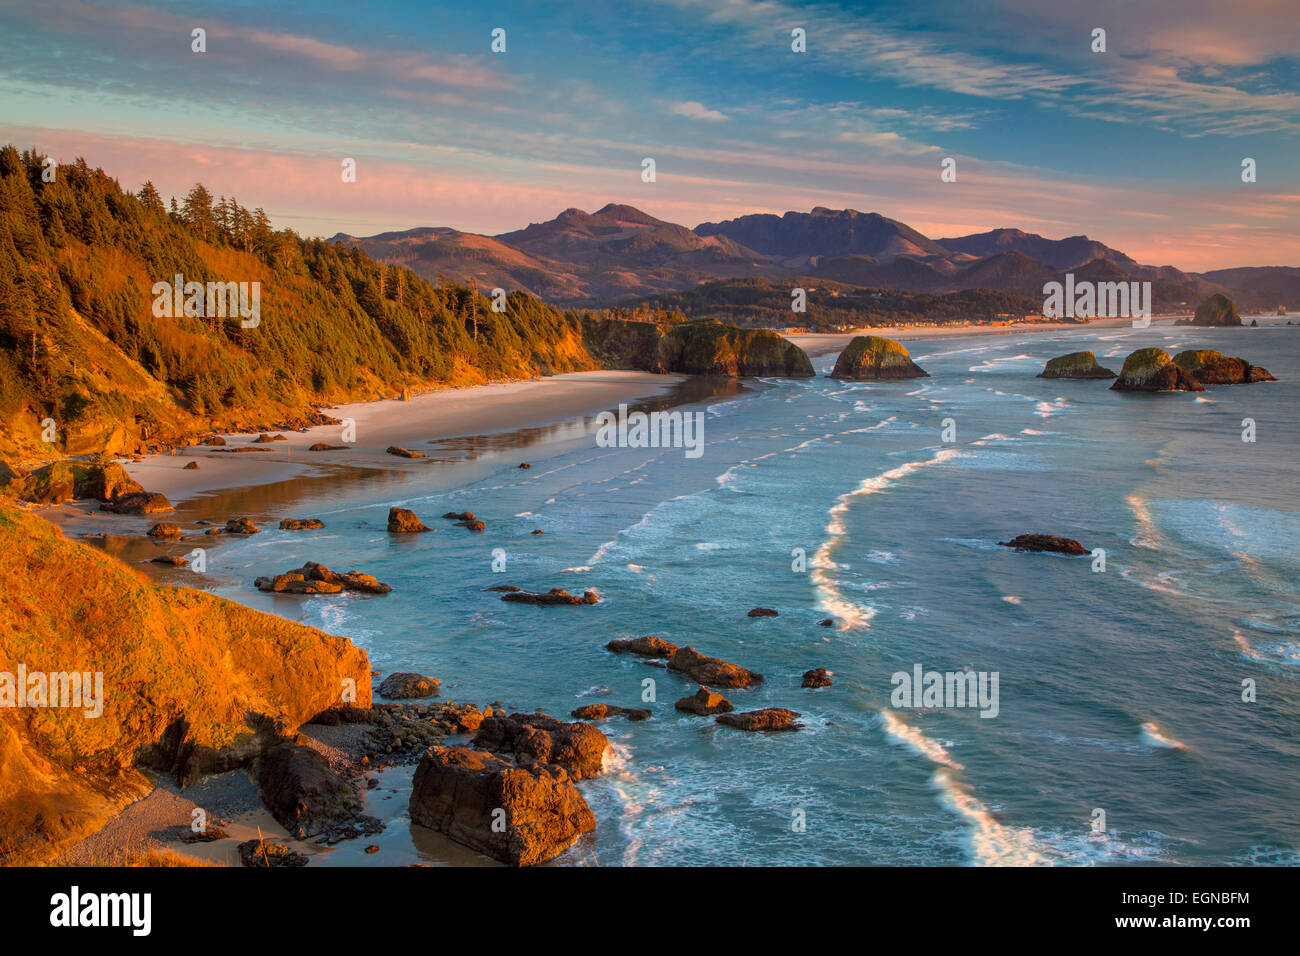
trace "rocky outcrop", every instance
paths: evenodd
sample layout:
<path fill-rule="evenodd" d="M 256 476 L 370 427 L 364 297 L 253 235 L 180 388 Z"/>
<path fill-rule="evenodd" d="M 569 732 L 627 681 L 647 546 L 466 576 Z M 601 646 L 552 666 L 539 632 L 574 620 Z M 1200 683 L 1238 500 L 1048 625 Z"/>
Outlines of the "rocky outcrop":
<path fill-rule="evenodd" d="M 1090 351 L 1079 351 L 1050 359 L 1038 377 L 1045 378 L 1072 379 L 1104 379 L 1117 377 L 1115 372 L 1100 365 L 1094 353 Z"/>
<path fill-rule="evenodd" d="M 380 696 L 390 699 L 406 699 L 436 696 L 439 692 L 441 681 L 412 672 L 396 672 L 385 678 L 379 689 Z"/>
<path fill-rule="evenodd" d="M 443 514 L 443 519 L 453 520 L 459 522 L 471 521 L 475 520 L 475 516 L 473 512 L 448 512 Z"/>
<path fill-rule="evenodd" d="M 164 523 L 160 522 L 155 524 L 146 532 L 147 536 L 157 539 L 175 539 L 181 537 L 183 530 L 179 525 L 172 523 Z"/>
<path fill-rule="evenodd" d="M 101 504 L 100 510 L 119 514 L 132 515 L 143 515 L 170 512 L 174 510 L 168 499 L 160 493 L 144 492 L 143 491 L 123 495 L 113 501 Z"/>
<path fill-rule="evenodd" d="M 1017 551 L 1036 552 L 1048 552 L 1076 556 L 1087 555 L 1091 553 L 1077 540 L 1059 536 L 1035 533 L 1017 535 L 1009 541 L 998 542 L 999 545 L 1013 548 Z"/>
<path fill-rule="evenodd" d="M 830 377 L 849 380 L 889 380 L 928 377 L 927 373 L 913 362 L 907 349 L 901 344 L 880 336 L 855 336 L 839 355 Z"/>
<path fill-rule="evenodd" d="M 278 434 L 271 436 L 265 433 L 260 433 L 257 438 L 251 440 L 252 443 L 259 444 L 265 444 L 280 441 L 287 441 L 287 439 L 283 434 Z"/>
<path fill-rule="evenodd" d="M 668 662 L 668 668 L 685 674 L 701 684 L 719 687 L 740 688 L 764 681 L 763 676 L 738 665 L 698 653 L 693 647 L 686 646 L 676 650 Z"/>
<path fill-rule="evenodd" d="M 817 668 L 806 671 L 802 676 L 801 688 L 819 688 L 829 686 L 833 683 L 832 679 L 833 673 L 825 668 Z"/>
<path fill-rule="evenodd" d="M 22 662 L 30 673 L 102 673 L 103 696 L 94 703 L 88 683 L 81 707 L 8 708 L 0 721 L 0 863 L 47 861 L 73 841 L 102 826 L 107 817 L 153 788 L 139 768 L 174 773 L 184 787 L 204 773 L 228 770 L 252 760 L 263 746 L 336 705 L 353 688 L 358 707 L 370 708 L 370 666 L 366 654 L 344 638 L 251 609 L 201 590 L 161 586 L 99 549 L 64 538 L 50 522 L 0 501 L 0 577 L 11 583 L 0 606 L 0 661 Z"/>
<path fill-rule="evenodd" d="M 225 446 L 227 443 L 223 437 L 218 435 L 213 435 L 205 438 L 199 442 L 200 445 L 213 447 L 220 446 Z"/>
<path fill-rule="evenodd" d="M 472 742 L 472 746 L 494 752 L 511 754 L 520 767 L 532 767 L 536 765 L 554 765 L 562 768 L 572 778 L 578 780 L 598 775 L 602 772 L 604 754 L 609 744 L 607 738 L 592 725 L 580 722 L 565 723 L 543 714 L 514 713 L 507 716 L 493 716 L 484 718 Z"/>
<path fill-rule="evenodd" d="M 719 714 L 715 718 L 717 723 L 747 731 L 785 731 L 799 729 L 802 725 L 796 721 L 802 714 L 783 708 L 766 708 L 745 712 Z"/>
<path fill-rule="evenodd" d="M 1109 388 L 1124 391 L 1186 391 L 1197 392 L 1204 391 L 1204 387 L 1189 373 L 1173 362 L 1165 350 L 1153 347 L 1135 351 L 1126 358 L 1120 376 Z"/>
<path fill-rule="evenodd" d="M 335 450 L 343 450 L 348 447 L 345 445 L 335 445 L 322 442 L 318 442 L 311 445 L 307 450 L 315 452 Z"/>
<path fill-rule="evenodd" d="M 464 527 L 472 531 L 482 533 L 485 529 L 485 522 L 479 519 L 469 519 L 455 522 L 456 526 Z"/>
<path fill-rule="evenodd" d="M 564 773 L 540 766 L 520 768 L 498 757 L 463 747 L 434 746 L 424 754 L 414 776 L 409 806 L 411 822 L 442 832 L 455 841 L 510 865 L 527 866 L 548 861 L 573 844 L 583 834 L 595 830 L 596 821 L 589 806 Z"/>
<path fill-rule="evenodd" d="M 398 446 L 390 446 L 386 449 L 386 453 L 399 457 L 411 459 L 419 459 L 427 457 L 422 453 L 417 452 L 410 449 Z"/>
<path fill-rule="evenodd" d="M 288 867 L 292 868 L 306 866 L 310 860 L 307 856 L 293 851 L 286 845 L 262 838 L 241 842 L 237 847 L 241 865 L 248 868 Z"/>
<path fill-rule="evenodd" d="M 1265 369 L 1254 365 L 1241 358 L 1228 357 L 1219 352 L 1211 350 L 1187 350 L 1174 355 L 1173 362 L 1204 385 L 1242 384 L 1278 380 Z"/>
<path fill-rule="evenodd" d="M 262 529 L 255 525 L 251 519 L 244 517 L 227 520 L 224 527 L 224 533 L 236 535 L 247 536 L 260 533 Z"/>
<path fill-rule="evenodd" d="M 571 716 L 580 720 L 596 720 L 616 716 L 621 716 L 631 721 L 642 721 L 648 719 L 652 716 L 651 710 L 642 708 L 626 708 L 618 706 L 600 703 L 580 707 L 571 712 Z"/>
<path fill-rule="evenodd" d="M 664 326 L 643 322 L 630 322 L 585 316 L 582 320 L 583 346 L 605 368 L 677 373 L 738 376 L 808 377 L 816 374 L 805 351 L 768 329 L 742 329 L 712 320 L 686 321 Z"/>
<path fill-rule="evenodd" d="M 778 616 L 778 612 L 774 609 L 761 607 L 757 607 L 750 610 L 746 615 L 751 618 L 766 617 L 774 617 Z"/>
<path fill-rule="evenodd" d="M 301 568 L 271 577 L 257 577 L 253 583 L 259 590 L 278 593 L 315 594 L 336 593 L 346 590 L 374 594 L 388 594 L 393 588 L 370 575 L 351 570 L 343 575 L 315 562 L 308 562 Z"/>
<path fill-rule="evenodd" d="M 285 518 L 278 523 L 281 530 L 310 530 L 321 529 L 325 527 L 323 521 L 314 518 L 304 519 L 291 519 Z"/>
<path fill-rule="evenodd" d="M 183 466 L 183 470 L 199 470 L 199 465 L 197 461 L 191 461 Z"/>
<path fill-rule="evenodd" d="M 580 596 L 574 595 L 561 588 L 553 588 L 543 593 L 520 590 L 512 591 L 502 595 L 501 601 L 545 605 L 593 605 L 599 602 L 599 597 L 594 590 L 587 590 Z"/>
<path fill-rule="evenodd" d="M 122 465 L 116 462 L 101 463 L 60 460 L 37 469 L 21 478 L 15 473 L 13 478 L 18 497 L 30 502 L 44 504 L 58 504 L 64 501 L 92 499 L 104 502 L 114 502 L 127 495 L 143 493 L 143 488 L 128 475 Z"/>
<path fill-rule="evenodd" d="M 391 533 L 403 533 L 426 532 L 432 530 L 421 521 L 412 510 L 394 507 L 389 510 L 387 522 L 387 530 Z"/>
<path fill-rule="evenodd" d="M 1235 303 L 1228 297 L 1220 293 L 1216 293 L 1199 303 L 1193 318 L 1175 324 L 1184 325 L 1234 327 L 1242 325 Z"/>
<path fill-rule="evenodd" d="M 705 716 L 731 712 L 735 709 L 730 702 L 720 695 L 701 686 L 695 694 L 678 699 L 674 704 L 675 710 Z"/>
<path fill-rule="evenodd" d="M 677 645 L 673 644 L 658 637 L 651 635 L 630 639 L 617 639 L 609 641 L 606 645 L 607 650 L 617 653 L 629 653 L 656 658 L 670 658 L 678 649 Z"/>
<path fill-rule="evenodd" d="M 292 834 L 300 839 L 315 835 L 330 827 L 354 817 L 361 810 L 361 801 L 354 787 L 333 771 L 325 758 L 315 750 L 286 741 L 272 747 L 260 757 L 258 771 L 258 782 L 264 804 L 274 817 Z"/>

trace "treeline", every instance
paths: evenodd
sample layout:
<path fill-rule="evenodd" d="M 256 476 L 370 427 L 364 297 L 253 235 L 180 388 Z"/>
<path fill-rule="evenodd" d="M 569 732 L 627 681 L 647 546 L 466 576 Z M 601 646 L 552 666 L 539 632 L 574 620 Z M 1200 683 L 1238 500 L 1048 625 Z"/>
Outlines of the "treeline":
<path fill-rule="evenodd" d="M 32 446 L 40 419 L 53 418 L 63 430 L 106 418 L 137 424 L 141 437 L 241 422 L 268 422 L 303 414 L 314 404 L 391 395 L 406 385 L 457 384 L 592 368 L 595 363 L 582 346 L 580 320 L 521 293 L 512 294 L 501 314 L 473 290 L 449 283 L 433 285 L 406 269 L 377 262 L 362 251 L 272 228 L 265 213 L 196 185 L 183 199 L 165 203 L 151 182 L 132 193 L 82 160 L 53 170 L 45 155 L 8 146 L 0 149 L 0 445 Z M 257 328 L 241 328 L 239 318 L 154 317 L 152 285 L 181 274 L 187 282 L 260 282 L 261 320 Z"/>
<path fill-rule="evenodd" d="M 717 318 L 743 327 L 762 328 L 806 327 L 812 330 L 831 330 L 838 326 L 858 327 L 924 323 L 940 324 L 961 321 L 991 321 L 1003 314 L 1018 316 L 1041 313 L 1041 302 L 1021 295 L 984 289 L 934 294 L 860 287 L 806 277 L 779 281 L 761 278 L 710 281 L 686 291 L 646 298 L 641 307 L 657 314 L 681 313 L 690 318 Z M 792 311 L 792 290 L 802 288 L 806 292 L 805 312 Z"/>

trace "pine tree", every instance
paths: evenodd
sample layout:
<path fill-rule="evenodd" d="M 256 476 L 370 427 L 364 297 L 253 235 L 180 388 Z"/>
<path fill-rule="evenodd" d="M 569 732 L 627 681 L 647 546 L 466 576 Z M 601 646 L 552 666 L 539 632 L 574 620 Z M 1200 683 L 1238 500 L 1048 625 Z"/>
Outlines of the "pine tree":
<path fill-rule="evenodd" d="M 155 213 L 160 214 L 164 213 L 164 207 L 163 202 L 158 192 L 151 181 L 146 181 L 141 187 L 136 196 L 146 208 Z"/>

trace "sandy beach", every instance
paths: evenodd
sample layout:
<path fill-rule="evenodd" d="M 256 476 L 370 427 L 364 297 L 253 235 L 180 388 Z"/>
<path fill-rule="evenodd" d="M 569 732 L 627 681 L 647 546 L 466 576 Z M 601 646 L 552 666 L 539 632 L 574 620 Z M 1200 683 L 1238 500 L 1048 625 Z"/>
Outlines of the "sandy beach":
<path fill-rule="evenodd" d="M 996 326 L 969 323 L 957 325 L 923 327 L 913 326 L 889 326 L 865 328 L 843 333 L 801 333 L 785 334 L 784 338 L 804 349 L 811 358 L 842 350 L 852 338 L 861 335 L 875 335 L 899 341 L 907 341 L 973 335 L 1006 335 L 1128 326 L 1133 321 L 1128 318 L 1106 318 L 1084 323 L 1045 322 L 1019 324 L 1008 326 Z M 1153 319 L 1153 324 L 1163 324 L 1160 319 Z M 1166 322 L 1176 317 L 1167 317 Z"/>
<path fill-rule="evenodd" d="M 618 370 L 569 374 L 533 380 L 438 390 L 413 396 L 408 402 L 396 399 L 342 405 L 325 410 L 332 417 L 355 422 L 355 441 L 345 443 L 341 425 L 320 426 L 301 431 L 274 432 L 287 440 L 264 444 L 251 444 L 258 434 L 227 434 L 225 447 L 196 446 L 177 448 L 172 455 L 156 455 L 125 465 L 131 476 L 149 490 L 162 493 L 175 502 L 206 491 L 277 482 L 309 474 L 321 466 L 349 466 L 393 470 L 421 468 L 428 460 L 402 458 L 386 453 L 388 446 L 406 447 L 426 455 L 435 454 L 427 443 L 438 439 L 489 434 L 540 425 L 580 415 L 586 415 L 667 392 L 685 377 Z M 316 442 L 347 447 L 315 452 L 307 450 Z M 198 461 L 198 470 L 184 469 L 191 461 Z"/>

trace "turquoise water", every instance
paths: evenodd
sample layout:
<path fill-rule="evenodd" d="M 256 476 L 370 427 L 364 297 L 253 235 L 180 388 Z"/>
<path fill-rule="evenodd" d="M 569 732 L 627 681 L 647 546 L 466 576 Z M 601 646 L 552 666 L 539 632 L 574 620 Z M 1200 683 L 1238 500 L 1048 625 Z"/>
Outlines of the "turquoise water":
<path fill-rule="evenodd" d="M 300 483 L 272 516 L 321 516 L 328 528 L 308 534 L 272 531 L 218 548 L 211 567 L 221 594 L 354 639 L 380 671 L 415 670 L 443 679 L 443 697 L 562 714 L 589 702 L 642 706 L 643 679 L 656 682 L 653 720 L 602 723 L 618 751 L 605 777 L 581 784 L 600 826 L 560 861 L 635 864 L 1300 863 L 1300 512 L 1297 508 L 1300 328 L 1237 329 L 1120 329 L 948 338 L 908 343 L 930 378 L 891 384 L 764 380 L 686 406 L 706 413 L 704 456 L 689 460 L 680 449 L 597 449 L 591 418 L 512 436 L 468 438 L 434 447 L 463 466 L 430 468 L 429 476 Z M 1038 380 L 1046 358 L 1086 348 L 1115 370 L 1132 349 L 1216 348 L 1267 367 L 1282 381 L 1189 394 L 1135 395 L 1110 392 L 1107 383 Z M 764 673 L 758 689 L 724 692 L 741 709 L 780 705 L 803 713 L 798 733 L 750 735 L 672 710 L 696 685 L 603 647 L 610 638 L 655 634 Z M 998 672 L 999 714 L 988 720 L 973 709 L 893 708 L 891 674 L 924 670 Z M 250 589 L 252 576 L 286 570 L 308 559 L 371 572 L 395 587 L 389 596 L 267 596 Z M 995 542 L 1031 530 L 1066 535 L 1107 553 L 1104 573 L 1090 559 L 1014 553 Z M 598 606 L 543 608 L 506 603 L 481 588 L 501 584 L 599 590 Z M 383 529 L 389 506 L 413 507 L 437 533 L 396 539 Z M 477 536 L 437 517 L 467 508 L 488 522 Z M 833 687 L 801 690 L 800 674 L 813 666 L 834 671 Z M 1244 417 L 1256 420 L 1257 442 L 1240 440 Z M 779 609 L 779 618 L 747 618 L 756 605 Z M 506 571 L 493 572 L 493 549 L 505 550 Z M 1245 679 L 1255 681 L 1257 701 L 1241 701 Z M 1105 832 L 1093 833 L 1093 810 L 1105 811 Z M 944 419 L 953 419 L 955 442 L 941 441 Z M 823 376 L 835 356 L 813 360 Z"/>

